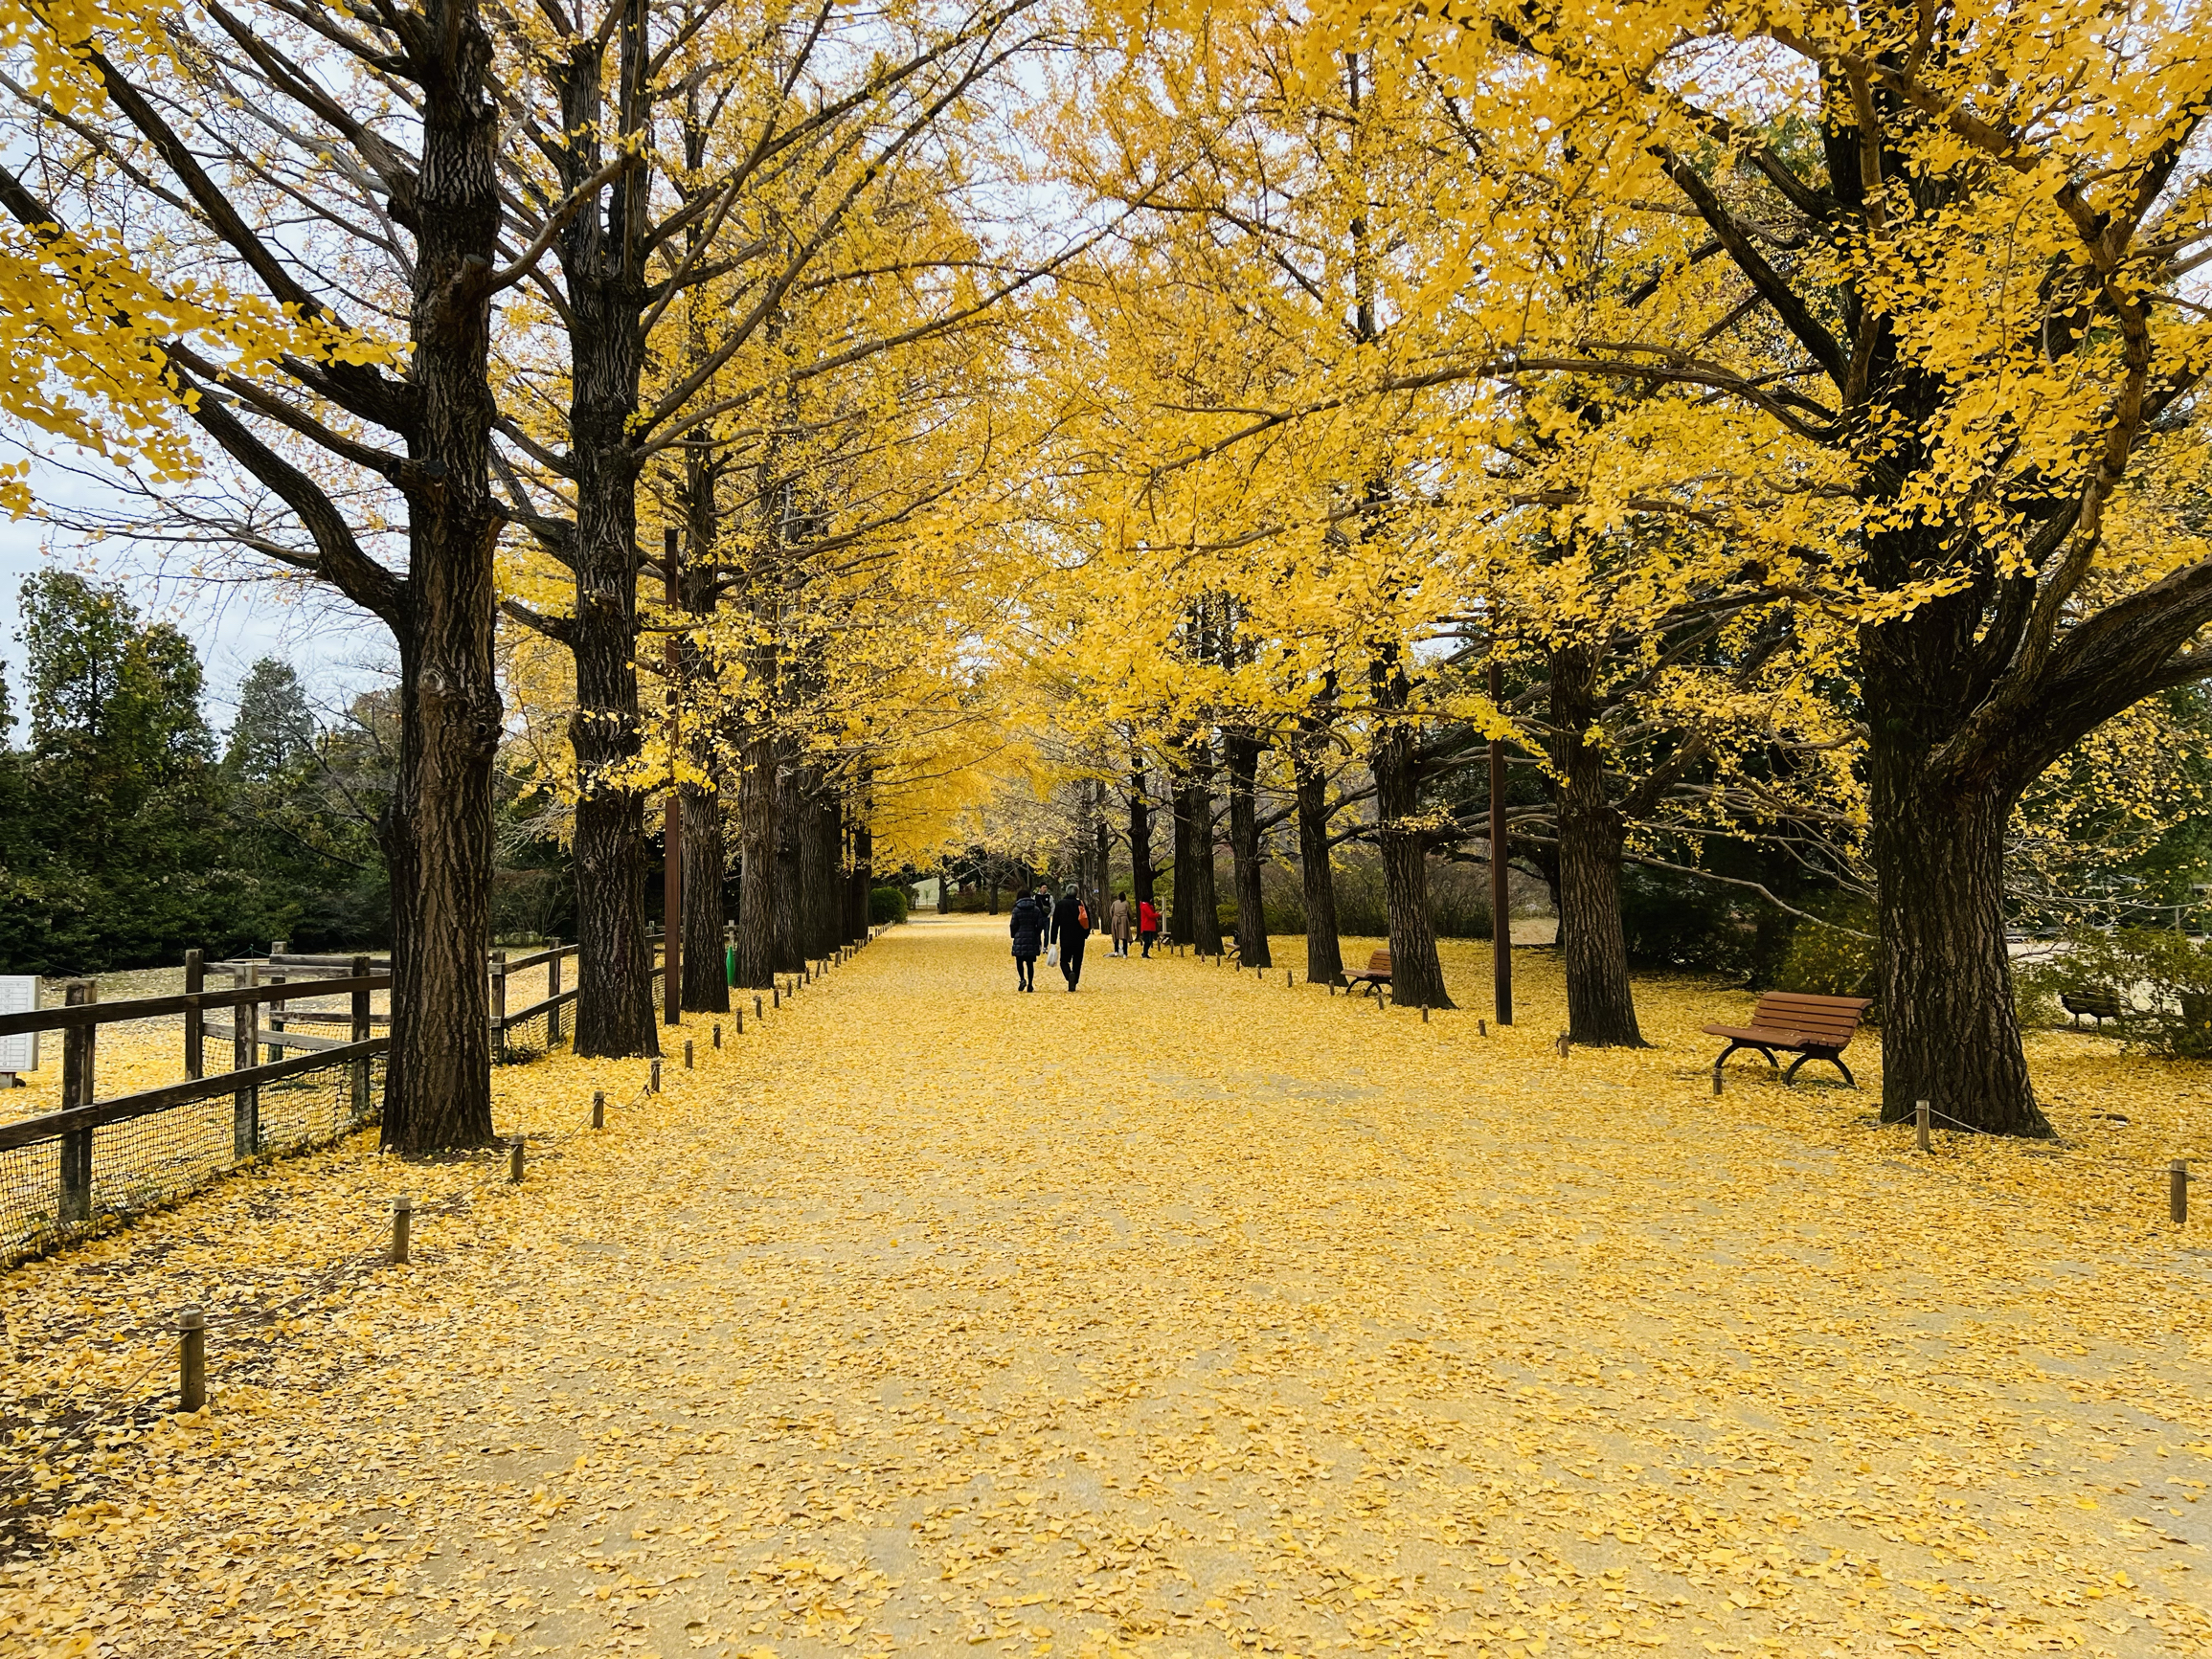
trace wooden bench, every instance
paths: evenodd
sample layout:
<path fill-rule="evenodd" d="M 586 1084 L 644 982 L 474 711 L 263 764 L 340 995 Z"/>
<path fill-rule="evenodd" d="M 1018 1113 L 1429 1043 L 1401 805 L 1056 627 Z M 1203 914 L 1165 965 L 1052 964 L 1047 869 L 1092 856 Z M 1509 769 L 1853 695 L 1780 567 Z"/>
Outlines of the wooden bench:
<path fill-rule="evenodd" d="M 2105 1020 L 2119 1020 L 2122 1012 L 2117 993 L 2109 987 L 2092 987 L 2078 991 L 2062 993 L 2060 998 L 2063 1008 L 2069 1014 L 2072 1023 L 2078 1027 L 2079 1018 L 2086 1016 L 2094 1018 L 2100 1030 Z"/>
<path fill-rule="evenodd" d="M 1752 1048 L 1764 1054 L 1772 1066 L 1779 1066 L 1774 1050 L 1794 1051 L 1798 1056 L 1784 1075 L 1785 1084 L 1793 1082 L 1797 1071 L 1811 1060 L 1824 1060 L 1836 1065 L 1851 1087 L 1857 1084 L 1840 1055 L 1856 1033 L 1871 999 L 1798 993 L 1769 992 L 1758 998 L 1749 1027 L 1707 1024 L 1702 1031 L 1730 1040 L 1713 1064 L 1716 1075 L 1727 1059 L 1740 1048 Z"/>
<path fill-rule="evenodd" d="M 1391 953 L 1387 948 L 1372 952 L 1366 970 L 1347 973 L 1344 976 L 1347 989 L 1355 985 L 1364 985 L 1368 994 L 1377 995 L 1391 983 L 1392 970 Z"/>

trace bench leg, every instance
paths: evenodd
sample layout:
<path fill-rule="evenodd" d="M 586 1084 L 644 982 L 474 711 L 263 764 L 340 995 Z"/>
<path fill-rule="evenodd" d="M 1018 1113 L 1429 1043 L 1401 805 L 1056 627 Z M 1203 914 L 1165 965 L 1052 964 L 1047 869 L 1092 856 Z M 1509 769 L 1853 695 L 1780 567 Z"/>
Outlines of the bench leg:
<path fill-rule="evenodd" d="M 1818 1060 L 1834 1065 L 1841 1073 L 1848 1087 L 1856 1088 L 1855 1079 L 1846 1065 L 1838 1054 L 1808 1052 L 1799 1055 L 1785 1073 L 1784 1082 L 1791 1085 L 1799 1069 L 1810 1061 Z"/>
<path fill-rule="evenodd" d="M 1778 1068 L 1779 1063 L 1772 1051 L 1760 1045 L 1733 1040 L 1712 1064 L 1714 1071 L 1718 1072 L 1732 1054 L 1742 1049 L 1752 1049 L 1764 1056 L 1772 1067 Z"/>

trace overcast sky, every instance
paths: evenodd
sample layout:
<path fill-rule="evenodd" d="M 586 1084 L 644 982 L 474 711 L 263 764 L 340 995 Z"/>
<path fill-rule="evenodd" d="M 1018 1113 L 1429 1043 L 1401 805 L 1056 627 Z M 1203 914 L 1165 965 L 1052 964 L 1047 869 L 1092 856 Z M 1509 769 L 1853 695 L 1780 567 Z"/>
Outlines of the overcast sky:
<path fill-rule="evenodd" d="M 20 720 L 24 680 L 18 594 L 23 577 L 42 568 L 89 569 L 102 578 L 123 580 L 147 617 L 172 620 L 194 641 L 206 671 L 206 717 L 218 731 L 230 725 L 237 685 L 255 661 L 268 655 L 290 661 L 318 705 L 334 706 L 380 682 L 393 658 L 383 627 L 324 591 L 279 593 L 232 582 L 196 584 L 160 576 L 153 554 L 120 544 L 93 545 L 33 517 L 13 522 L 0 516 L 0 654 Z M 98 506 L 102 492 L 81 473 L 34 463 L 32 487 L 41 501 Z M 12 735 L 19 744 L 25 735 L 19 726 Z"/>

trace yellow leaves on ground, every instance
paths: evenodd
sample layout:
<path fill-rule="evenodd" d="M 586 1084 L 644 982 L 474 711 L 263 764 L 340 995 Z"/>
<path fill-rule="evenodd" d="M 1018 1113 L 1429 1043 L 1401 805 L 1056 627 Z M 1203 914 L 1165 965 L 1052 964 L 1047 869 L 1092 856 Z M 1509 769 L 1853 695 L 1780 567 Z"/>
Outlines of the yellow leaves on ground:
<path fill-rule="evenodd" d="M 2207 1291 L 2199 1250 L 2162 1222 L 2164 1158 L 2204 1150 L 2208 1093 L 2196 1071 L 2123 1058 L 2094 1037 L 2037 1040 L 2063 1146 L 1949 1140 L 1921 1159 L 1907 1130 L 1873 1127 L 1874 1092 L 1776 1086 L 1745 1062 L 1715 1100 L 1700 1023 L 1747 1012 L 1742 995 L 1674 980 L 1638 986 L 1650 1051 L 1557 1054 L 1561 993 L 1548 956 L 1522 952 L 1521 1024 L 1480 1036 L 1484 946 L 1445 948 L 1461 1010 L 1433 1019 L 1180 959 L 1090 958 L 1081 993 L 1013 994 L 1000 920 L 901 928 L 717 1053 L 693 1017 L 701 1068 L 628 1110 L 644 1066 L 556 1059 L 499 1072 L 501 1127 L 531 1130 L 530 1177 L 512 1189 L 496 1156 L 398 1166 L 356 1149 L 282 1166 L 7 1280 L 5 1524 L 37 1537 L 0 1557 L 0 1653 L 1067 1653 L 2185 1652 L 2206 1650 Z M 183 1301 L 282 1307 L 273 1325 L 224 1324 L 210 1342 L 215 1402 L 193 1420 L 128 1414 L 166 1375 L 159 1321 Z M 416 1265 L 374 1265 L 387 1199 L 418 1195 Z M 604 1135 L 584 1131 L 593 1087 L 618 1105 Z"/>

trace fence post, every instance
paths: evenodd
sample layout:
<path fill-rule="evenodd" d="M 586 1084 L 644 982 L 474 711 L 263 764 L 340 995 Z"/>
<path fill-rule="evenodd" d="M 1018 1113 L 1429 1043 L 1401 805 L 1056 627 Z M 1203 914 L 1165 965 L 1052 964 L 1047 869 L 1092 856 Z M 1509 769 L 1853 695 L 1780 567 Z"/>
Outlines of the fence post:
<path fill-rule="evenodd" d="M 92 1129 L 68 1132 L 62 1138 L 59 1184 L 59 1219 L 63 1222 L 88 1222 L 92 1215 Z M 92 1105 L 95 1097 L 97 1026 L 88 1024 L 64 1028 L 62 1110 Z M 63 992 L 66 1006 L 86 1006 L 98 1002 L 98 984 L 91 979 L 70 981 Z"/>
<path fill-rule="evenodd" d="M 506 1028 L 508 958 L 506 952 L 496 952 L 489 954 L 490 1046 L 493 1065 L 505 1064 L 507 1059 L 505 1037 Z"/>
<path fill-rule="evenodd" d="M 2177 1159 L 2171 1162 L 2169 1167 L 2170 1211 L 2171 1220 L 2178 1224 L 2185 1223 L 2187 1219 L 2187 1189 L 2191 1177 L 2188 1160 Z"/>
<path fill-rule="evenodd" d="M 1915 1102 L 1916 1142 L 1918 1152 L 1925 1153 L 1930 1152 L 1930 1102 L 1924 1099 Z"/>
<path fill-rule="evenodd" d="M 197 1412 L 206 1405 L 205 1357 L 206 1321 L 202 1310 L 196 1306 L 188 1306 L 181 1312 L 178 1327 L 180 1336 L 179 1358 L 179 1411 L 187 1413 Z"/>
<path fill-rule="evenodd" d="M 184 1030 L 184 1071 L 187 1079 L 204 1078 L 204 1013 L 195 1003 L 186 1009 Z M 185 953 L 185 990 L 188 996 L 197 997 L 205 988 L 204 953 L 198 949 L 191 949 Z"/>
<path fill-rule="evenodd" d="M 234 1096 L 234 1158 L 241 1161 L 254 1155 L 260 1148 L 259 1087 L 251 1086 L 238 1089 Z M 260 1007 L 257 1001 L 244 1001 L 236 1006 L 234 1023 L 234 1067 L 241 1071 L 252 1069 L 259 1056 Z M 241 964 L 235 972 L 240 989 L 255 989 L 259 976 L 257 966 L 250 962 Z"/>
<path fill-rule="evenodd" d="M 271 961 L 268 982 L 272 984 L 282 984 L 286 982 L 286 975 L 277 970 L 276 959 L 288 953 L 288 940 L 274 940 L 271 945 Z M 280 998 L 268 1004 L 267 1028 L 272 1037 L 284 1029 L 284 1001 Z M 281 1062 L 284 1056 L 282 1042 L 272 1041 L 268 1045 L 267 1059 L 271 1063 Z"/>
<path fill-rule="evenodd" d="M 354 1060 L 350 1068 L 352 1119 L 357 1123 L 367 1116 L 369 1109 L 369 1059 L 364 1057 Z M 350 1041 L 356 1043 L 367 1042 L 371 1034 L 371 992 L 357 987 L 350 996 Z M 350 973 L 356 978 L 367 977 L 371 970 L 371 958 L 364 953 L 351 958 Z"/>
<path fill-rule="evenodd" d="M 550 938 L 547 943 L 551 953 L 548 962 L 548 996 L 549 999 L 548 1020 L 549 1048 L 557 1045 L 561 1039 L 562 1023 L 560 1007 L 556 999 L 561 990 L 562 965 L 559 940 Z"/>

